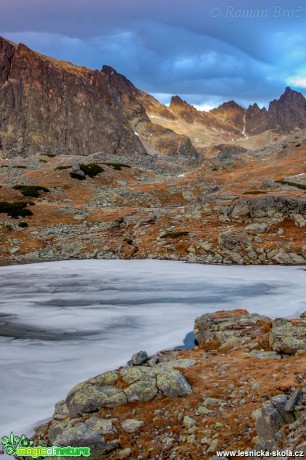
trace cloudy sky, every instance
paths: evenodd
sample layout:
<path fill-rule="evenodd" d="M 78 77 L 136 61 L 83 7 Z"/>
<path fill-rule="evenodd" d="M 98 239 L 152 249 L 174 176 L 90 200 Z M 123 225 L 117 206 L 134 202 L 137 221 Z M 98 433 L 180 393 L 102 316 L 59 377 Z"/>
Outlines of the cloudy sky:
<path fill-rule="evenodd" d="M 274 1 L 249 0 L 49 0 L 1 0 L 0 35 L 17 42 L 21 42 L 42 53 L 100 70 L 103 64 L 108 64 L 128 77 L 138 87 L 154 95 L 163 102 L 168 103 L 172 94 L 178 94 L 189 102 L 204 108 L 215 106 L 224 101 L 234 99 L 245 106 L 256 101 L 262 105 L 277 97 L 289 86 L 306 94 L 306 0 L 278 0 Z"/>

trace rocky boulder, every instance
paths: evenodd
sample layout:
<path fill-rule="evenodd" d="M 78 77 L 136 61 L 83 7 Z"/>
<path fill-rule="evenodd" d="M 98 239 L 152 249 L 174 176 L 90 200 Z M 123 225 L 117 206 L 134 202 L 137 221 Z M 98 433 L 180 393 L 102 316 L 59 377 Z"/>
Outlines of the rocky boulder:
<path fill-rule="evenodd" d="M 252 239 L 248 236 L 247 232 L 243 231 L 235 231 L 237 232 L 230 231 L 226 231 L 228 232 L 221 233 L 218 238 L 219 247 L 220 246 L 229 251 L 240 251 L 242 247 L 246 246 L 251 243 Z"/>
<path fill-rule="evenodd" d="M 143 426 L 144 422 L 138 420 L 132 419 L 126 419 L 122 424 L 122 426 L 123 430 L 129 433 L 133 433 L 137 431 Z"/>
<path fill-rule="evenodd" d="M 140 351 L 140 352 L 133 354 L 132 358 L 132 362 L 134 366 L 139 366 L 143 364 L 147 361 L 148 357 L 147 353 L 144 351 Z"/>
<path fill-rule="evenodd" d="M 255 426 L 258 434 L 256 448 L 270 450 L 277 449 L 305 452 L 305 435 L 306 407 L 306 387 L 299 390 L 293 390 L 290 396 L 282 394 L 275 396 L 270 400 L 265 402 L 260 409 L 256 410 L 252 415 L 255 420 Z M 284 436 L 284 429 L 286 426 L 286 436 Z"/>
<path fill-rule="evenodd" d="M 96 412 L 101 408 L 113 408 L 128 402 L 141 401 L 151 401 L 158 397 L 166 396 L 174 398 L 190 394 L 192 390 L 190 386 L 181 372 L 177 370 L 160 366 L 152 367 L 127 367 L 117 371 L 107 372 L 85 382 L 79 384 L 70 390 L 66 399 L 66 403 L 70 417 L 74 418 L 86 413 Z M 119 381 L 122 383 L 119 387 Z"/>
<path fill-rule="evenodd" d="M 295 324 L 286 319 L 281 318 L 275 319 L 272 323 L 272 327 L 269 338 L 269 343 L 272 349 L 277 352 L 292 355 L 296 353 L 302 353 L 306 352 L 306 321 L 301 320 L 299 324 Z"/>
<path fill-rule="evenodd" d="M 173 398 L 184 396 L 192 393 L 192 389 L 182 373 L 177 370 L 159 365 L 151 367 L 142 366 L 130 367 L 125 367 L 115 371 L 106 372 L 79 384 L 70 390 L 65 401 L 61 401 L 56 404 L 54 414 L 50 423 L 36 430 L 42 429 L 46 438 L 51 444 L 63 447 L 70 446 L 76 447 L 84 445 L 91 448 L 91 453 L 93 459 L 103 458 L 111 452 L 119 447 L 118 432 L 121 421 L 121 430 L 127 433 L 133 433 L 141 429 L 143 421 L 129 418 L 120 421 L 116 418 L 99 418 L 98 411 L 103 408 L 111 409 L 117 406 L 136 401 L 147 402 L 167 396 Z"/>
<path fill-rule="evenodd" d="M 306 198 L 298 198 L 283 196 L 278 196 L 268 195 L 266 196 L 261 196 L 257 198 L 241 198 L 235 201 L 228 209 L 228 216 L 236 218 L 243 217 L 249 217 L 253 219 L 272 218 L 281 221 L 286 217 L 290 217 L 296 220 L 296 216 L 306 216 Z"/>
<path fill-rule="evenodd" d="M 252 348 L 257 346 L 258 344 L 257 340 L 263 335 L 259 328 L 264 324 L 270 322 L 270 318 L 256 314 L 251 314 L 245 310 L 234 310 L 230 311 L 220 311 L 213 313 L 205 314 L 202 316 L 195 319 L 194 332 L 196 343 L 201 344 L 214 342 L 217 347 L 225 348 L 230 347 L 231 349 L 240 348 Z"/>
<path fill-rule="evenodd" d="M 111 421 L 96 418 L 95 416 L 85 421 L 83 419 L 73 420 L 68 420 L 61 422 L 53 421 L 48 431 L 48 439 L 53 444 L 62 447 L 66 447 L 70 446 L 74 447 L 85 446 L 91 448 L 91 453 L 99 452 L 100 454 L 104 454 L 110 452 L 116 448 L 118 444 L 118 440 L 108 441 L 105 439 L 105 435 L 115 434 L 116 430 Z"/>
<path fill-rule="evenodd" d="M 293 422 L 294 418 L 292 413 L 286 410 L 286 406 L 288 399 L 285 395 L 278 395 L 273 397 L 271 401 L 267 401 L 263 404 L 262 408 L 258 410 L 253 413 L 253 418 L 255 419 L 255 423 L 256 429 L 262 445 L 263 442 L 266 448 L 274 448 L 276 439 L 276 433 L 287 423 Z"/>

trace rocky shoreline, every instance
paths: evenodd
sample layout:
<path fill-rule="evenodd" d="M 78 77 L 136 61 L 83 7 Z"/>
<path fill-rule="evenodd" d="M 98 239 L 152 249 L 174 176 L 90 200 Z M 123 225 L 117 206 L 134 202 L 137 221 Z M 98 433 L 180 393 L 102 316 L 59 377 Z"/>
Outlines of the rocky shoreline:
<path fill-rule="evenodd" d="M 216 456 L 218 451 L 285 450 L 306 452 L 306 311 L 300 318 L 290 319 L 279 318 L 272 320 L 265 316 L 248 313 L 245 309 L 205 314 L 195 320 L 194 331 L 196 344 L 191 350 L 174 350 L 161 352 L 149 358 L 145 352 L 135 353 L 129 366 L 101 374 L 77 385 L 70 390 L 65 400 L 57 403 L 52 420 L 35 430 L 34 443 L 41 446 L 86 446 L 91 448 L 91 459 L 201 459 L 231 458 Z M 280 454 L 278 458 L 290 458 Z"/>

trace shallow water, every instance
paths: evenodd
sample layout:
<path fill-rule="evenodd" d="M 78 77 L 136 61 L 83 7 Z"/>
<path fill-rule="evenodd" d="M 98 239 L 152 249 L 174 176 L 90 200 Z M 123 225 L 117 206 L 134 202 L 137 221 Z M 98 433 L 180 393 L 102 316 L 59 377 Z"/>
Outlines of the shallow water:
<path fill-rule="evenodd" d="M 69 261 L 6 267 L 0 267 L 0 346 L 1 350 L 0 371 L 0 437 L 14 431 L 16 435 L 30 434 L 34 426 L 51 417 L 55 403 L 65 397 L 69 389 L 77 383 L 104 371 L 126 363 L 134 352 L 144 350 L 150 353 L 183 344 L 186 335 L 192 330 L 195 316 L 221 309 L 243 308 L 270 316 L 296 316 L 306 310 L 306 272 L 302 267 L 244 266 L 212 266 L 163 261 L 106 261 L 92 260 L 88 261 Z"/>

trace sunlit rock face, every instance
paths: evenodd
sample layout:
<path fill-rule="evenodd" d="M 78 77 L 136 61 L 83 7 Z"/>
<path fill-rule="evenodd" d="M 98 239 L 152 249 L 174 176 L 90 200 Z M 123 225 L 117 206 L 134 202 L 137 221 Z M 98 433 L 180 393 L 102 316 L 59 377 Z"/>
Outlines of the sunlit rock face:
<path fill-rule="evenodd" d="M 17 45 L 0 37 L 0 150 L 6 156 L 28 155 L 39 152 L 49 152 L 72 155 L 88 155 L 96 153 L 123 155 L 148 154 L 194 162 L 200 158 L 198 150 L 203 143 L 209 144 L 214 142 L 238 140 L 242 136 L 253 135 L 272 129 L 289 131 L 297 126 L 303 128 L 306 124 L 305 99 L 302 94 L 287 88 L 284 94 L 277 100 L 271 102 L 268 110 L 259 108 L 255 103 L 246 110 L 232 100 L 209 112 L 201 112 L 177 96 L 172 97 L 170 107 L 165 106 L 146 93 L 137 89 L 128 79 L 108 66 L 104 66 L 101 71 L 92 70 L 48 57 L 33 51 L 23 44 Z"/>
<path fill-rule="evenodd" d="M 16 45 L 0 37 L 0 148 L 6 156 L 26 155 L 43 151 L 71 155 L 89 155 L 99 151 L 104 155 L 112 154 L 129 156 L 137 154 L 145 154 L 150 147 L 152 132 L 152 125 L 139 98 L 140 93 L 131 82 L 111 68 L 106 66 L 100 71 L 96 71 L 44 56 L 31 50 L 23 44 Z M 156 126 L 158 142 L 153 145 L 157 153 L 196 158 L 196 151 L 187 137 Z M 149 143 L 146 148 L 135 130 L 139 124 L 139 133 L 144 134 L 144 141 Z"/>
<path fill-rule="evenodd" d="M 43 56 L 32 51 L 23 44 L 14 45 L 1 38 L 0 43 L 1 56 L 0 75 L 0 131 L 2 149 L 9 154 L 16 155 L 34 153 L 40 151 L 50 151 L 58 153 L 86 155 L 101 150 L 107 153 L 119 153 L 124 150 L 130 153 L 143 149 L 138 139 L 122 114 L 114 95 L 110 93 L 105 75 L 100 72 L 74 66 L 70 64 Z"/>

